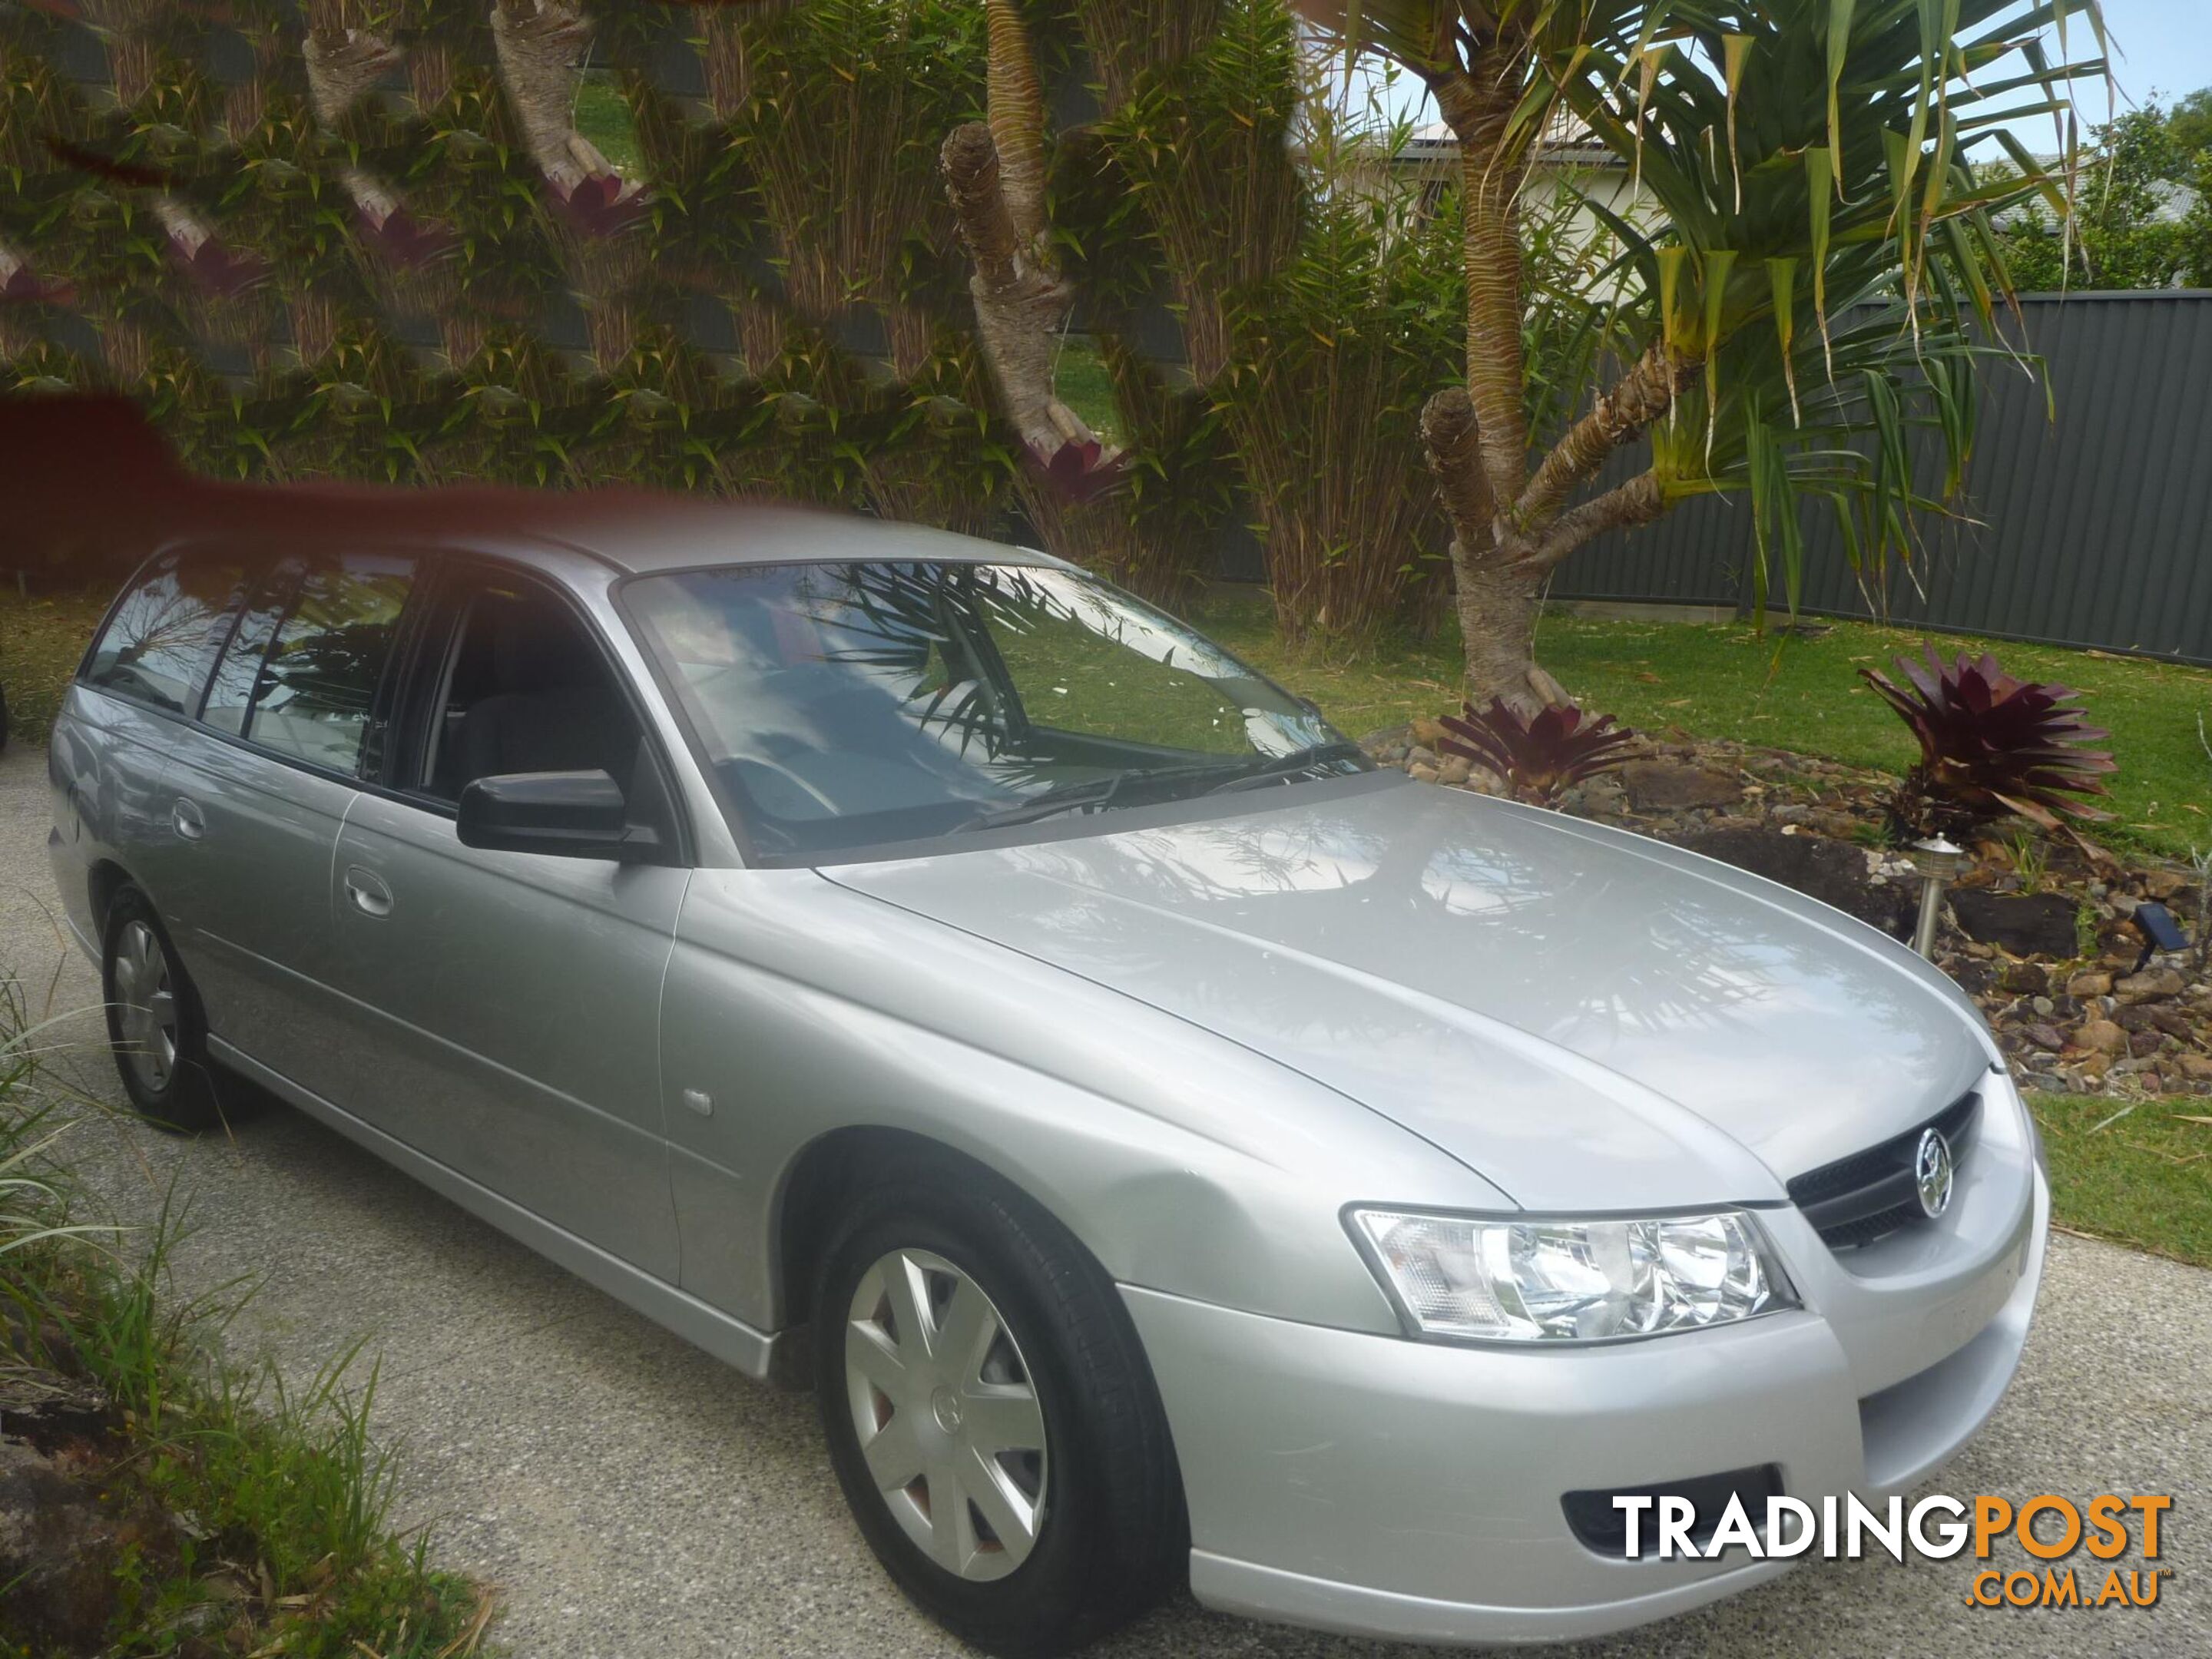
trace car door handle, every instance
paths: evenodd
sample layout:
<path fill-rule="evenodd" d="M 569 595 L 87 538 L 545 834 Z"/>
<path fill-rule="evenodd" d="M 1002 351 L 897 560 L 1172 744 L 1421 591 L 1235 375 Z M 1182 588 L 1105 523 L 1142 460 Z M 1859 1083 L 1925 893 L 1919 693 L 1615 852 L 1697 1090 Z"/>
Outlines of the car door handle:
<path fill-rule="evenodd" d="M 205 834 L 205 823 L 199 806 L 188 798 L 179 797 L 173 803 L 171 815 L 173 828 L 180 838 L 189 841 L 198 841 Z"/>
<path fill-rule="evenodd" d="M 344 890 L 354 908 L 366 915 L 380 918 L 389 915 L 393 908 L 393 900 L 389 889 L 379 877 L 358 866 L 349 866 L 343 877 Z"/>

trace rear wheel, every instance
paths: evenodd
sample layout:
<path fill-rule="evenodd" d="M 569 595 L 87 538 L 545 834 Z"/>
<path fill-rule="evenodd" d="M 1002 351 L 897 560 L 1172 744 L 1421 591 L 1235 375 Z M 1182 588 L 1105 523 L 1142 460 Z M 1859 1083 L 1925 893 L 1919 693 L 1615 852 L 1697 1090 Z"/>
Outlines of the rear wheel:
<path fill-rule="evenodd" d="M 160 1127 L 194 1133 L 218 1123 L 220 1112 L 204 1053 L 205 1031 L 197 994 L 178 961 L 149 901 L 139 889 L 125 885 L 109 902 L 103 957 L 103 984 L 109 1036 L 126 1094 L 137 1112 Z"/>
<path fill-rule="evenodd" d="M 863 1187 L 824 1261 L 817 1288 L 817 1384 L 833 1463 L 862 1532 L 901 1589 L 941 1624 L 987 1652 L 1021 1659 L 1068 1652 L 1146 1609 L 1173 1586 L 1188 1555 L 1187 1530 L 1172 1449 L 1149 1369 L 1109 1279 L 1062 1228 L 1012 1188 L 950 1158 L 929 1161 Z"/>

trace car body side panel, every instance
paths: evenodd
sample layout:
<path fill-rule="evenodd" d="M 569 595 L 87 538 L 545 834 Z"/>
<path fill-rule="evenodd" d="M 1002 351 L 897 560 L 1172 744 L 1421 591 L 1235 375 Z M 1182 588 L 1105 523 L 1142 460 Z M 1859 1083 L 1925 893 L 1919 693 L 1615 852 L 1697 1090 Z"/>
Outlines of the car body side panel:
<path fill-rule="evenodd" d="M 334 955 L 328 896 L 330 866 L 339 828 L 358 794 L 353 787 L 287 763 L 247 745 L 177 722 L 172 726 L 173 758 L 163 780 L 155 836 L 163 844 L 155 867 L 155 901 L 204 1003 L 210 1030 L 310 1088 L 326 1092 L 343 1090 L 347 1065 L 335 1047 L 343 1027 L 343 1005 L 331 986 Z M 186 813 L 201 826 L 197 837 L 185 836 L 176 827 Z"/>
<path fill-rule="evenodd" d="M 906 1129 L 968 1154 L 1006 1176 L 1061 1218 L 1119 1280 L 1351 1328 L 1395 1332 L 1395 1315 L 1342 1230 L 1336 1209 L 1349 1191 L 1389 1192 L 1402 1202 L 1496 1208 L 1508 1200 L 1472 1173 L 1385 1119 L 1200 1028 L 991 944 L 849 892 L 805 870 L 696 872 L 685 906 L 663 1004 L 663 1070 L 687 1291 L 765 1329 L 784 1323 L 775 1252 L 779 1195 L 788 1170 L 811 1141 L 840 1127 Z M 709 1115 L 683 1103 L 686 1090 L 708 1097 Z"/>
<path fill-rule="evenodd" d="M 365 795 L 345 825 L 328 880 L 343 993 L 346 1086 L 331 1097 L 392 1136 L 621 1258 L 673 1281 L 678 1268 L 658 1081 L 658 1003 L 688 871 L 464 848 L 451 817 L 379 795 Z M 384 896 L 385 915 L 365 914 L 349 890 L 368 877 Z"/>
<path fill-rule="evenodd" d="M 49 847 L 65 916 L 83 945 L 96 957 L 101 946 L 99 920 L 93 912 L 90 873 L 95 862 L 112 861 L 154 894 L 164 886 L 155 872 L 171 838 L 160 787 L 181 728 L 176 721 L 108 693 L 73 686 L 65 698 L 49 742 L 48 765 L 53 816 Z"/>

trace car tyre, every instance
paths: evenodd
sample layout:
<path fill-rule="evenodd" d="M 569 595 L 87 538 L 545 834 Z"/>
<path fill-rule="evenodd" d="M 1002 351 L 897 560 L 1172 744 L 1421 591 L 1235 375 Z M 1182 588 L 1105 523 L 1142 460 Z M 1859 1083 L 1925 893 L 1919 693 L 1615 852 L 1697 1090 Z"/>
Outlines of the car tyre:
<path fill-rule="evenodd" d="M 861 1531 L 896 1583 L 922 1609 L 963 1639 L 1002 1659 L 1042 1659 L 1079 1648 L 1156 1604 L 1187 1571 L 1188 1526 L 1171 1441 L 1147 1361 L 1110 1279 L 1065 1229 L 1015 1189 L 961 1162 L 923 1159 L 863 1181 L 820 1265 L 815 1304 L 815 1379 L 832 1462 Z"/>
<path fill-rule="evenodd" d="M 140 889 L 126 885 L 117 891 L 108 905 L 102 954 L 102 981 L 108 1033 L 125 1091 L 134 1109 L 151 1124 L 174 1133 L 198 1133 L 220 1123 L 222 1113 L 205 1051 L 206 1029 L 199 1000 L 152 905 Z"/>

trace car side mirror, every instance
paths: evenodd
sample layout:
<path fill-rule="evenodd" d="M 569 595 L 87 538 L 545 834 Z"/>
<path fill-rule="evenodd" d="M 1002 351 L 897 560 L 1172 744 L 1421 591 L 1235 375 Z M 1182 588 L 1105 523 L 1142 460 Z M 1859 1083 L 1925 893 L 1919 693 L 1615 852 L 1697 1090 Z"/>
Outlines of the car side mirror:
<path fill-rule="evenodd" d="M 605 770 L 591 770 L 504 775 L 477 779 L 463 790 L 458 805 L 458 836 L 462 844 L 471 848 L 628 862 L 649 862 L 659 857 L 664 839 L 653 826 L 632 821 L 623 792 Z"/>

